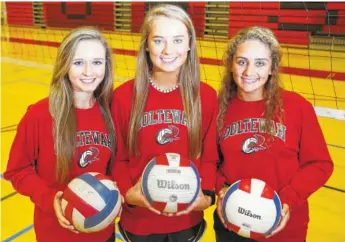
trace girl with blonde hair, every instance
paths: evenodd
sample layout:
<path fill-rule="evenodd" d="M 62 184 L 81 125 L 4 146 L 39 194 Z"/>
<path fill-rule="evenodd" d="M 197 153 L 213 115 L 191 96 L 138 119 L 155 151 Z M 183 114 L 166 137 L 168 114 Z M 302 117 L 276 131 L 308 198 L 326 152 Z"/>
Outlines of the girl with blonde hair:
<path fill-rule="evenodd" d="M 100 32 L 94 28 L 85 27 L 72 30 L 64 39 L 59 47 L 55 64 L 50 88 L 49 97 L 30 105 L 26 113 L 18 125 L 17 133 L 12 146 L 6 171 L 3 176 L 12 182 L 13 187 L 22 195 L 29 196 L 35 205 L 34 220 L 34 225 L 37 241 L 72 241 L 106 241 L 113 236 L 114 226 L 110 226 L 103 231 L 87 234 L 78 232 L 62 214 L 61 203 L 62 192 L 68 183 L 74 178 L 86 172 L 97 172 L 105 174 L 111 170 L 115 143 L 115 131 L 111 116 L 110 107 L 113 89 L 113 77 L 111 52 L 106 41 Z"/>
<path fill-rule="evenodd" d="M 216 115 L 217 107 L 216 92 L 207 84 L 200 82 L 200 72 L 196 44 L 196 37 L 194 28 L 190 18 L 181 8 L 173 5 L 158 5 L 149 10 L 146 14 L 142 29 L 142 36 L 138 54 L 135 79 L 127 82 L 115 90 L 113 101 L 116 105 L 112 107 L 113 115 L 119 142 L 119 152 L 115 162 L 115 176 L 119 187 L 126 201 L 121 217 L 119 227 L 126 241 L 198 241 L 205 228 L 202 211 L 211 205 L 214 199 L 215 171 L 218 158 L 216 146 Z M 169 152 L 176 153 L 193 161 L 197 167 L 201 176 L 201 189 L 197 202 L 186 211 L 178 216 L 162 214 L 156 210 L 147 202 L 142 193 L 140 184 L 143 170 L 146 165 L 152 158 Z M 125 150 L 129 152 L 120 152 Z"/>
<path fill-rule="evenodd" d="M 325 141 L 312 105 L 299 94 L 284 90 L 279 85 L 279 65 L 281 58 L 281 50 L 278 42 L 273 33 L 268 29 L 260 27 L 252 27 L 239 31 L 230 41 L 225 54 L 225 72 L 218 97 L 219 109 L 217 120 L 217 126 L 220 150 L 223 157 L 217 177 L 216 190 L 219 196 L 216 212 L 214 214 L 216 238 L 217 242 L 234 241 L 255 241 L 240 236 L 223 226 L 224 220 L 221 211 L 221 203 L 227 186 L 238 180 L 248 178 L 256 178 L 264 181 L 278 192 L 283 206 L 282 217 L 278 227 L 269 231 L 266 238 L 257 238 L 258 241 L 300 242 L 305 241 L 309 219 L 307 198 L 324 184 L 331 175 L 333 168 L 333 164 L 328 152 Z"/>

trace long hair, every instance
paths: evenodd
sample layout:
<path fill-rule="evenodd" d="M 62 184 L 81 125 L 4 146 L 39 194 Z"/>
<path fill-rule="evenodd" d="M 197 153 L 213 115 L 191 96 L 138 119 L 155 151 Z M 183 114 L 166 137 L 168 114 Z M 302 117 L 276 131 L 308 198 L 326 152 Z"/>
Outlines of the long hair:
<path fill-rule="evenodd" d="M 74 106 L 73 89 L 70 81 L 68 75 L 76 49 L 79 43 L 84 40 L 97 40 L 103 45 L 106 51 L 106 58 L 105 75 L 103 80 L 96 89 L 93 94 L 100 107 L 103 118 L 110 138 L 112 142 L 113 147 L 115 147 L 115 131 L 111 116 L 110 105 L 112 97 L 113 85 L 113 77 L 111 52 L 106 41 L 100 32 L 96 29 L 89 27 L 82 27 L 73 30 L 66 36 L 59 47 L 53 72 L 49 95 L 49 111 L 53 118 L 53 132 L 55 153 L 57 158 L 56 169 L 57 180 L 65 183 L 70 172 L 70 168 L 76 148 L 76 132 L 77 132 L 75 111 Z"/>
<path fill-rule="evenodd" d="M 219 137 L 224 124 L 224 120 L 229 103 L 233 97 L 237 95 L 237 86 L 233 78 L 232 69 L 233 59 L 238 46 L 248 40 L 257 40 L 267 46 L 270 51 L 272 62 L 271 75 L 264 86 L 265 108 L 264 114 L 265 118 L 265 124 L 267 132 L 270 133 L 273 127 L 271 121 L 275 115 L 281 121 L 283 114 L 282 101 L 280 97 L 280 90 L 279 67 L 282 55 L 279 43 L 271 30 L 261 27 L 256 27 L 256 26 L 241 30 L 230 40 L 226 51 L 224 55 L 225 73 L 221 83 L 221 87 L 218 94 L 219 112 L 217 118 L 217 130 Z"/>
<path fill-rule="evenodd" d="M 149 80 L 152 70 L 152 63 L 146 49 L 148 45 L 148 39 L 151 29 L 154 20 L 162 16 L 181 21 L 187 28 L 189 36 L 189 43 L 190 49 L 188 53 L 186 61 L 181 68 L 178 77 L 178 81 L 182 98 L 184 110 L 187 117 L 188 140 L 189 146 L 189 155 L 192 159 L 201 156 L 201 116 L 200 93 L 200 73 L 199 60 L 196 47 L 196 36 L 194 27 L 190 18 L 182 9 L 176 6 L 167 4 L 163 5 L 158 5 L 149 10 L 142 25 L 141 36 L 141 40 L 137 60 L 133 100 L 127 143 L 131 155 L 138 155 L 138 143 L 137 139 L 148 95 L 149 84 Z"/>

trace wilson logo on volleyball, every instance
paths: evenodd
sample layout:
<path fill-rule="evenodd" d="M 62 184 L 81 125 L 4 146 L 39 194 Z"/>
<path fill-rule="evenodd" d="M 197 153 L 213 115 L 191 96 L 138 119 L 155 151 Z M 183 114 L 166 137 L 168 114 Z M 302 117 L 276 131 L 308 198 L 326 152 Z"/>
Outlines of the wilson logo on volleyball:
<path fill-rule="evenodd" d="M 190 185 L 185 183 L 186 184 L 180 184 L 173 180 L 165 180 L 157 179 L 157 187 L 161 189 L 165 189 L 182 190 L 190 190 Z"/>
<path fill-rule="evenodd" d="M 261 216 L 253 213 L 252 214 L 251 210 L 248 210 L 244 208 L 240 207 L 238 207 L 238 213 L 241 214 L 245 215 L 246 216 L 261 220 Z"/>

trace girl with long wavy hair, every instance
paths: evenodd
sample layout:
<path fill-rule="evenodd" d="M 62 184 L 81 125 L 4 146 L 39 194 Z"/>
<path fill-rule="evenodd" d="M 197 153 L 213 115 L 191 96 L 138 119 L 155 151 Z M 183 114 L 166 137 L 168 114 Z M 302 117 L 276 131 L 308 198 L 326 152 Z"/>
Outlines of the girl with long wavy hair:
<path fill-rule="evenodd" d="M 218 158 L 216 143 L 216 122 L 217 102 L 215 90 L 200 81 L 199 59 L 197 54 L 195 30 L 189 16 L 179 7 L 172 5 L 158 5 L 149 10 L 142 26 L 142 35 L 137 60 L 135 79 L 125 83 L 115 90 L 112 110 L 119 142 L 118 155 L 115 161 L 115 175 L 117 183 L 126 201 L 121 217 L 119 227 L 125 240 L 134 242 L 139 241 L 198 241 L 205 228 L 202 211 L 212 204 L 214 193 L 216 162 Z M 201 188 L 197 202 L 180 216 L 161 214 L 150 205 L 143 196 L 141 189 L 141 178 L 143 170 L 148 162 L 154 157 L 170 152 L 179 154 L 193 161 L 198 169 L 201 176 Z"/>
<path fill-rule="evenodd" d="M 13 187 L 21 194 L 29 197 L 35 206 L 34 217 L 34 225 L 37 241 L 49 242 L 56 241 L 106 241 L 113 236 L 114 226 L 110 226 L 102 231 L 88 234 L 78 232 L 62 214 L 61 203 L 62 191 L 72 179 L 86 172 L 97 172 L 105 174 L 111 170 L 115 143 L 115 130 L 111 115 L 110 107 L 113 89 L 113 76 L 111 52 L 106 41 L 100 32 L 94 28 L 85 27 L 72 30 L 64 39 L 59 47 L 51 81 L 49 97 L 30 105 L 26 113 L 18 125 L 17 133 L 10 152 L 7 169 L 3 176 L 12 182 Z"/>
<path fill-rule="evenodd" d="M 305 241 L 309 219 L 307 198 L 314 192 L 326 183 L 333 170 L 333 164 L 331 159 L 313 107 L 308 101 L 298 94 L 282 89 L 279 84 L 279 65 L 281 58 L 281 51 L 280 46 L 272 31 L 261 27 L 252 27 L 239 31 L 230 41 L 225 54 L 225 71 L 218 97 L 219 109 L 217 120 L 217 126 L 219 141 L 219 148 L 223 157 L 217 175 L 216 190 L 219 196 L 216 212 L 214 214 L 216 238 L 217 242 L 234 241 L 255 241 L 240 236 L 226 228 L 221 210 L 221 204 L 227 186 L 238 180 L 248 178 L 256 178 L 264 181 L 277 191 L 283 205 L 282 217 L 279 226 L 263 238 L 257 238 L 258 241 L 300 242 Z"/>

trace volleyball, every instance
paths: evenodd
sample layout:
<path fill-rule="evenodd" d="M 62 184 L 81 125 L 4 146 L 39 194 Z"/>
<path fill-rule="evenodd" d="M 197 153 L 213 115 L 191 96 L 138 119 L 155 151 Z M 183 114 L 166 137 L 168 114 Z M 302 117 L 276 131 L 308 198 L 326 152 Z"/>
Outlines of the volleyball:
<path fill-rule="evenodd" d="M 228 188 L 225 194 L 222 204 L 222 212 L 228 229 L 233 231 L 244 237 L 255 239 L 261 238 L 269 234 L 278 226 L 281 216 L 282 206 L 278 195 L 268 184 L 261 180 L 252 178 L 254 179 L 244 179 L 237 181 Z"/>
<path fill-rule="evenodd" d="M 142 191 L 146 199 L 153 207 L 159 211 L 169 213 L 176 213 L 187 209 L 197 198 L 200 188 L 200 177 L 196 167 L 195 166 L 192 161 L 182 157 L 176 153 L 168 153 L 155 157 L 148 163 L 143 172 L 142 179 Z"/>
<path fill-rule="evenodd" d="M 110 178 L 102 174 L 94 172 L 86 173 L 72 180 L 68 185 L 64 191 L 61 204 L 64 216 L 71 222 L 78 231 L 87 233 L 100 231 L 100 230 L 104 229 L 114 222 L 121 208 L 121 196 L 119 190 Z"/>

